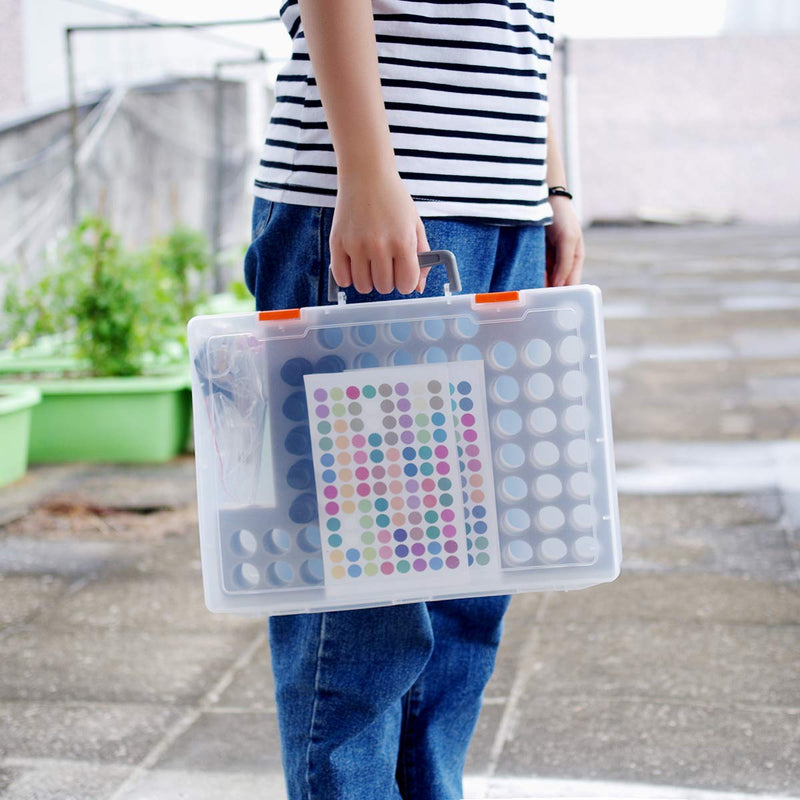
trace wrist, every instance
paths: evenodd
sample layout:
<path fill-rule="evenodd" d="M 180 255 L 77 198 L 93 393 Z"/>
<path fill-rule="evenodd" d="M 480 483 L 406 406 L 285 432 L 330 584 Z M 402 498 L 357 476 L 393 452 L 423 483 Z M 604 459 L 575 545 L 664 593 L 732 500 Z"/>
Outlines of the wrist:
<path fill-rule="evenodd" d="M 573 197 L 572 193 L 568 191 L 565 185 L 561 184 L 554 184 L 548 187 L 548 196 L 551 201 L 555 198 L 561 198 L 565 200 L 571 201 Z"/>
<path fill-rule="evenodd" d="M 349 142 L 343 145 L 340 141 L 338 149 L 335 146 L 337 165 L 337 170 L 340 180 L 358 180 L 364 178 L 373 180 L 386 178 L 398 175 L 397 165 L 391 141 L 387 133 L 386 137 Z"/>
<path fill-rule="evenodd" d="M 400 180 L 399 174 L 393 153 L 391 157 L 371 158 L 355 158 L 349 161 L 345 160 L 337 161 L 337 168 L 339 189 L 358 188 L 365 185 L 385 184 Z"/>

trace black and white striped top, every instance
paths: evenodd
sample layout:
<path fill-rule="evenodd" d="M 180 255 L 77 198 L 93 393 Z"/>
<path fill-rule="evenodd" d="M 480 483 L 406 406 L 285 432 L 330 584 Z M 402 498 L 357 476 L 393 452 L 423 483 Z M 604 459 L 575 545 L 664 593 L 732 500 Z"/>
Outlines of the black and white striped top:
<path fill-rule="evenodd" d="M 553 0 L 481 0 L 477 2 L 446 2 L 442 0 L 372 0 L 382 86 L 392 140 L 400 172 L 422 217 L 468 217 L 492 221 L 545 223 L 551 221 L 545 180 L 547 83 L 553 48 Z M 265 199 L 299 205 L 334 206 L 336 193 L 336 162 L 301 25 L 297 0 L 286 0 L 280 14 L 293 40 L 293 55 L 276 80 L 276 102 L 255 183 L 255 193 Z"/>

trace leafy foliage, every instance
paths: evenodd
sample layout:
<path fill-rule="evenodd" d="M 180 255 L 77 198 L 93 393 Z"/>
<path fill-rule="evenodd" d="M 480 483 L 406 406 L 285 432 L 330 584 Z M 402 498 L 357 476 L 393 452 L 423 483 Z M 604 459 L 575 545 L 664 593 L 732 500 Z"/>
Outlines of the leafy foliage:
<path fill-rule="evenodd" d="M 6 315 L 6 336 L 12 340 L 12 347 L 23 347 L 46 335 L 58 334 L 71 344 L 76 355 L 89 361 L 93 374 L 100 376 L 141 374 L 147 354 L 158 356 L 170 345 L 182 339 L 184 326 L 202 296 L 197 277 L 209 266 L 208 248 L 202 235 L 182 227 L 176 228 L 168 237 L 137 253 L 126 252 L 106 221 L 96 217 L 88 217 L 72 230 L 59 251 L 58 264 L 34 285 L 23 291 L 13 284 L 7 288 L 4 304 Z"/>

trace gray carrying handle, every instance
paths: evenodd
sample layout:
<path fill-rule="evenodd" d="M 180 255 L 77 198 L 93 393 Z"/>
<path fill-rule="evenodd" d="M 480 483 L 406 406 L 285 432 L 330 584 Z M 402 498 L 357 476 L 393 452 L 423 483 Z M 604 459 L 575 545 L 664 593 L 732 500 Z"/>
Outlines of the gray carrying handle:
<path fill-rule="evenodd" d="M 450 290 L 457 293 L 461 291 L 460 277 L 455 257 L 451 251 L 445 250 L 437 250 L 417 254 L 420 268 L 444 265 L 447 272 Z M 329 268 L 328 283 L 328 301 L 332 303 L 337 302 L 339 287 L 332 273 Z"/>

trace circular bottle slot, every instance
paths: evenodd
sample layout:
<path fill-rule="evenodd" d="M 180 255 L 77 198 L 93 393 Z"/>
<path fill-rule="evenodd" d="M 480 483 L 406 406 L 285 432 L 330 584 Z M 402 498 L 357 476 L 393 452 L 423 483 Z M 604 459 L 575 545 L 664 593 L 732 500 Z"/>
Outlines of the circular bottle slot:
<path fill-rule="evenodd" d="M 493 367 L 497 369 L 504 370 L 511 368 L 516 362 L 516 349 L 509 343 L 505 341 L 498 341 L 490 348 L 488 360 Z"/>
<path fill-rule="evenodd" d="M 511 542 L 504 548 L 504 552 L 506 563 L 511 566 L 520 566 L 529 562 L 533 556 L 533 550 L 530 544 L 523 540 L 516 540 Z"/>
<path fill-rule="evenodd" d="M 269 565 L 267 569 L 267 577 L 271 584 L 278 586 L 285 586 L 292 582 L 294 578 L 294 569 L 287 561 L 276 561 Z"/>
<path fill-rule="evenodd" d="M 517 400 L 520 391 L 519 384 L 515 378 L 509 375 L 501 375 L 492 383 L 491 394 L 495 401 L 503 403 L 511 403 Z"/>
<path fill-rule="evenodd" d="M 539 372 L 532 375 L 527 379 L 525 387 L 527 396 L 532 400 L 538 402 L 545 400 L 554 394 L 554 384 L 549 375 Z"/>
<path fill-rule="evenodd" d="M 538 512 L 536 520 L 537 525 L 542 531 L 549 532 L 557 530 L 563 526 L 565 521 L 564 513 L 556 506 L 543 506 Z"/>
<path fill-rule="evenodd" d="M 539 555 L 542 561 L 548 563 L 555 563 L 560 561 L 567 555 L 567 546 L 561 539 L 553 537 L 542 540 L 538 547 Z"/>
<path fill-rule="evenodd" d="M 256 537 L 249 529 L 242 529 L 235 532 L 231 538 L 231 548 L 233 552 L 240 556 L 247 558 L 255 554 L 258 544 Z"/>
<path fill-rule="evenodd" d="M 531 339 L 525 346 L 522 353 L 524 362 L 531 367 L 538 368 L 543 366 L 549 362 L 552 353 L 550 345 L 545 341 L 541 339 Z"/>
<path fill-rule="evenodd" d="M 291 537 L 289 533 L 282 529 L 276 528 L 266 531 L 263 537 L 263 546 L 265 550 L 271 553 L 280 555 L 288 552 L 291 546 Z"/>
<path fill-rule="evenodd" d="M 549 501 L 555 498 L 561 494 L 563 487 L 561 480 L 555 475 L 551 474 L 545 474 L 537 477 L 534 483 L 534 492 L 537 497 L 544 501 Z"/>
<path fill-rule="evenodd" d="M 500 467 L 507 470 L 513 470 L 519 468 L 524 462 L 525 458 L 523 449 L 514 443 L 508 443 L 501 446 L 497 452 L 497 460 Z"/>

